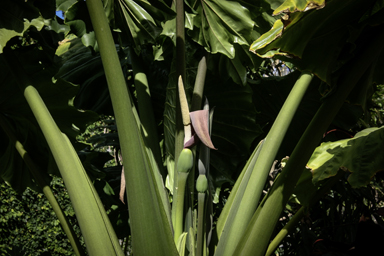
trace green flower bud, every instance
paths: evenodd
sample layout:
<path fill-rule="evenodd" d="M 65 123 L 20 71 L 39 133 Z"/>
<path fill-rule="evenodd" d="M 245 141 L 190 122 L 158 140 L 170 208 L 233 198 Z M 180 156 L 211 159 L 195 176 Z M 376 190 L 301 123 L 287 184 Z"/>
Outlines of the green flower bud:
<path fill-rule="evenodd" d="M 205 193 L 207 191 L 208 187 L 208 181 L 206 177 L 206 175 L 204 175 L 200 174 L 197 179 L 196 184 L 196 190 L 200 193 Z"/>
<path fill-rule="evenodd" d="M 188 172 L 192 169 L 194 160 L 193 153 L 189 148 L 184 148 L 181 152 L 178 159 L 177 166 L 177 171 L 180 172 Z"/>

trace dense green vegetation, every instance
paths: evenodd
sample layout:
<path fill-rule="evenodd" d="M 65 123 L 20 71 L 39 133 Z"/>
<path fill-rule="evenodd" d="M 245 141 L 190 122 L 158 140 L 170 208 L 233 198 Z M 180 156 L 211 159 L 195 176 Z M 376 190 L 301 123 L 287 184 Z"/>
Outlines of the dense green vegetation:
<path fill-rule="evenodd" d="M 44 194 L 36 192 L 30 189 L 26 189 L 22 194 L 18 194 L 6 184 L 2 183 L 0 186 L 0 196 L 1 200 L 0 209 L 0 255 L 73 255 L 73 250 L 69 242 L 67 237 L 63 231 L 57 218 Z M 66 215 L 67 215 L 77 234 L 80 236 L 80 230 L 75 217 L 75 213 L 71 205 L 70 200 L 62 180 L 56 177 L 51 180 L 51 187 L 60 204 L 63 208 Z"/>
<path fill-rule="evenodd" d="M 8 239 L 1 249 L 5 252 L 61 255 L 73 253 L 67 249 L 71 244 L 75 255 L 91 255 L 125 255 L 132 249 L 133 255 L 246 255 L 261 255 L 277 253 L 281 255 L 308 255 L 316 238 L 325 238 L 352 246 L 359 216 L 369 210 L 380 224 L 379 210 L 383 184 L 379 173 L 384 167 L 383 126 L 383 76 L 381 71 L 384 55 L 384 2 L 380 0 L 323 1 L 297 0 L 229 1 L 211 0 L 197 1 L 59 0 L 39 1 L 5 0 L 0 11 L 0 155 L 0 176 L 7 184 L 1 182 L 1 239 Z M 69 241 L 59 239 L 59 222 Z M 55 17 L 55 11 L 63 11 L 65 20 Z M 36 208 L 48 215 L 37 213 Z"/>

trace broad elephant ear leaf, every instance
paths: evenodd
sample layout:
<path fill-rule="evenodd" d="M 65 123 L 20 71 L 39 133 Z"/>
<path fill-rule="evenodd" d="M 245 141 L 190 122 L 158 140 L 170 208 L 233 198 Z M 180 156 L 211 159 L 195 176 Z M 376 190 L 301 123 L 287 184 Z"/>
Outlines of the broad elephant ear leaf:
<path fill-rule="evenodd" d="M 313 9 L 320 9 L 324 7 L 325 5 L 325 0 L 287 0 L 279 6 L 279 7 L 275 9 L 273 14 L 276 15 L 283 13 L 292 13 L 298 11 L 307 11 Z"/>
<path fill-rule="evenodd" d="M 384 158 L 382 157 L 384 154 L 384 127 L 380 128 L 368 128 L 356 134 L 354 138 L 331 142 L 322 143 L 319 147 L 316 148 L 307 165 L 312 170 L 313 176 L 313 182 L 316 183 L 332 176 L 336 175 L 339 169 L 340 168 L 351 173 L 347 181 L 355 188 L 367 185 L 372 177 L 379 171 L 384 170 Z"/>
<path fill-rule="evenodd" d="M 80 38 L 87 33 L 91 32 L 92 30 L 92 26 L 89 15 L 87 11 L 87 9 L 85 1 L 77 1 L 68 8 L 65 12 L 65 21 L 64 19 L 65 24 L 69 26 L 71 30 L 71 33 L 75 34 L 76 36 Z"/>
<path fill-rule="evenodd" d="M 58 72 L 55 76 L 62 78 L 74 84 L 78 84 L 80 88 L 74 101 L 74 105 L 78 108 L 91 110 L 103 115 L 113 115 L 112 106 L 104 71 L 100 55 L 96 53 L 94 55 L 91 50 L 83 45 L 82 41 L 78 38 L 66 42 L 71 46 L 62 45 L 57 49 L 68 47 L 67 51 L 61 55 L 64 63 L 60 68 Z M 127 65 L 127 60 L 122 59 L 122 65 Z"/>
<path fill-rule="evenodd" d="M 249 70 L 255 73 L 263 60 L 249 51 L 250 42 L 254 41 L 263 33 L 267 32 L 270 27 L 277 18 L 271 16 L 272 11 L 269 4 L 263 1 L 252 1 L 248 0 L 242 1 L 201 1 L 191 0 L 186 2 L 186 24 L 187 34 L 196 42 L 205 48 L 205 50 L 213 54 L 211 58 L 218 59 L 213 62 L 219 63 L 218 68 L 220 75 L 226 78 L 230 78 L 236 83 L 242 85 L 246 85 L 246 77 Z M 165 27 L 168 34 L 170 30 Z"/>
<path fill-rule="evenodd" d="M 271 8 L 274 10 L 281 6 L 285 1 L 286 0 L 265 0 L 266 2 L 270 4 Z"/>
<path fill-rule="evenodd" d="M 28 77 L 31 84 L 37 89 L 60 129 L 64 133 L 70 138 L 75 147 L 79 149 L 84 146 L 76 142 L 76 136 L 85 128 L 87 124 L 95 121 L 99 118 L 96 113 L 88 111 L 79 111 L 73 105 L 73 99 L 77 93 L 78 87 L 61 79 L 54 79 L 54 76 L 58 69 L 58 65 L 54 61 L 54 51 L 43 51 L 38 44 L 21 47 L 17 50 L 12 50 L 7 47 L 4 49 L 4 53 L 0 55 L 0 67 L 2 71 L 0 75 L 1 86 L 0 87 L 0 113 L 5 116 L 12 127 L 18 140 L 23 143 L 24 147 L 41 170 L 43 176 L 48 177 L 48 173 L 59 175 L 56 168 L 49 149 L 38 125 L 25 99 L 20 85 L 15 78 L 13 74 L 15 68 L 23 70 L 24 75 Z M 20 157 L 17 153 L 9 151 L 16 151 L 12 146 L 8 146 L 8 149 L 0 156 L 1 160 L 0 177 L 10 183 L 17 191 L 21 192 L 28 186 L 33 187 L 31 184 L 31 178 L 27 173 L 29 172 L 25 164 L 20 162 Z M 7 65 L 4 54 L 10 54 L 20 62 L 20 67 L 11 67 Z M 9 171 L 12 166 L 18 166 L 11 172 Z"/>
<path fill-rule="evenodd" d="M 341 1 L 328 1 L 323 9 L 306 11 L 308 9 L 322 7 L 324 1 L 306 1 L 292 0 L 284 2 L 283 7 L 275 9 L 275 13 L 284 11 L 288 14 L 281 19 L 276 21 L 272 29 L 263 35 L 251 45 L 250 50 L 263 57 L 270 57 L 275 56 L 282 59 L 289 57 L 289 61 L 301 70 L 305 70 L 310 71 L 315 74 L 321 79 L 331 85 L 334 79 L 331 75 L 338 71 L 344 66 L 350 65 L 347 61 L 354 56 L 355 52 L 360 51 L 366 45 L 361 43 L 369 37 L 369 29 L 364 29 L 367 27 L 376 27 L 375 31 L 383 29 L 375 26 L 384 23 L 383 10 L 379 8 L 374 14 L 372 11 L 372 5 L 363 0 Z M 302 12 L 291 12 L 300 10 Z M 306 8 L 306 4 L 310 3 Z"/>
<path fill-rule="evenodd" d="M 43 4 L 39 4 L 35 2 L 31 1 L 13 0 L 5 0 L 1 2 L 0 15 L 0 54 L 2 53 L 5 46 L 10 39 L 17 36 L 21 36 L 31 27 L 35 27 L 39 32 L 44 26 L 46 22 L 50 22 L 46 19 L 53 19 L 55 15 L 55 7 L 54 0 L 47 1 Z"/>
<path fill-rule="evenodd" d="M 195 41 L 204 47 L 208 52 L 215 53 L 220 53 L 225 55 L 231 59 L 235 58 L 235 53 L 234 44 L 247 45 L 252 41 L 253 35 L 251 34 L 257 33 L 253 30 L 254 24 L 250 12 L 238 2 L 232 1 L 206 0 L 202 1 L 194 1 L 190 6 L 195 10 L 196 14 L 193 20 L 194 29 L 187 32 L 193 39 Z"/>
<path fill-rule="evenodd" d="M 223 80 L 232 79 L 232 81 L 239 85 L 246 85 L 247 79 L 248 69 L 253 69 L 251 70 L 256 71 L 257 67 L 262 63 L 263 59 L 255 55 L 253 57 L 252 53 L 248 51 L 247 46 L 234 45 L 236 55 L 232 60 L 225 55 L 221 54 L 211 55 L 209 59 L 209 68 L 215 72 L 219 72 Z M 251 55 L 248 55 L 249 52 Z"/>
<path fill-rule="evenodd" d="M 150 43 L 155 44 L 158 37 L 163 30 L 162 24 L 176 16 L 173 10 L 166 5 L 163 1 L 145 1 L 139 0 L 135 1 L 121 0 L 116 0 L 114 5 L 115 11 L 115 22 L 114 26 L 124 32 L 121 36 L 125 39 L 132 42 L 131 44 L 138 53 L 142 45 Z M 123 35 L 128 35 L 128 39 L 127 37 Z"/>
<path fill-rule="evenodd" d="M 65 12 L 74 4 L 79 0 L 56 0 L 56 9 L 57 11 L 61 11 Z"/>

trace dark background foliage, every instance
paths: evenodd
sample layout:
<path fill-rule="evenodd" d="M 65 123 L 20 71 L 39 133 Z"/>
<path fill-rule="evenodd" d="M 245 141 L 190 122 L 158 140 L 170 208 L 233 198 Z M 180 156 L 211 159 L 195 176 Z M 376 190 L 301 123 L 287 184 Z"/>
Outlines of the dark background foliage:
<path fill-rule="evenodd" d="M 44 255 L 74 255 L 73 250 L 51 206 L 43 194 L 33 191 L 35 190 L 27 189 L 21 194 L 17 194 L 10 186 L 3 182 L 0 185 L 0 255 L 29 255 L 33 256 Z M 80 230 L 67 192 L 61 178 L 53 177 L 51 184 L 53 192 L 68 218 L 78 236 L 80 236 Z M 84 247 L 84 240 L 80 237 L 80 240 Z"/>

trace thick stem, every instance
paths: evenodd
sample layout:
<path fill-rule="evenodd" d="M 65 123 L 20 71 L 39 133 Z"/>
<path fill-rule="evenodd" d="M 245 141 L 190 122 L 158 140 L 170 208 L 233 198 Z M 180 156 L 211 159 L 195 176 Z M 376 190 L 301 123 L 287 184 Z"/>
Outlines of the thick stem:
<path fill-rule="evenodd" d="M 130 54 L 134 76 L 134 82 L 137 93 L 138 110 L 143 131 L 144 137 L 144 141 L 147 146 L 152 152 L 158 166 L 162 174 L 164 178 L 166 175 L 163 170 L 162 165 L 161 152 L 159 144 L 158 134 L 157 129 L 157 125 L 155 121 L 152 104 L 150 91 L 147 77 L 137 57 L 135 52 L 131 48 Z"/>
<path fill-rule="evenodd" d="M 160 144 L 158 136 L 157 126 L 154 115 L 152 104 L 150 91 L 147 77 L 141 64 L 134 51 L 130 48 L 130 54 L 134 76 L 134 81 L 137 94 L 138 110 L 138 114 L 134 106 L 132 106 L 132 111 L 139 125 L 148 156 L 157 185 L 160 191 L 160 196 L 170 223 L 171 223 L 171 213 L 168 195 L 164 187 L 164 181 L 166 177 L 166 172 L 164 167 L 163 169 L 162 157 L 160 148 Z"/>
<path fill-rule="evenodd" d="M 184 203 L 185 191 L 187 180 L 189 173 L 187 172 L 180 172 L 178 173 L 179 177 L 178 182 L 176 189 L 176 196 L 173 207 L 175 208 L 175 212 L 174 233 L 174 240 L 177 245 L 178 240 L 180 236 L 183 232 L 184 207 Z"/>
<path fill-rule="evenodd" d="M 176 0 L 176 49 L 177 71 L 177 77 L 181 76 L 184 82 L 186 81 L 186 73 L 185 52 L 185 31 L 184 10 L 184 1 L 182 0 Z"/>
<path fill-rule="evenodd" d="M 125 174 L 127 195 L 133 246 L 136 255 L 177 255 L 177 250 L 172 238 L 171 224 L 167 217 L 165 207 L 161 198 L 162 188 L 158 187 L 155 175 L 149 163 L 149 159 L 145 149 L 143 140 L 136 121 L 132 104 L 116 50 L 115 45 L 103 7 L 101 0 L 87 0 L 86 2 L 99 47 L 102 61 L 107 80 L 117 125 L 119 138 L 121 146 Z M 151 240 L 151 247 L 147 243 L 147 239 Z"/>
<path fill-rule="evenodd" d="M 196 256 L 202 256 L 204 255 L 204 251 L 205 239 L 204 233 L 205 233 L 205 206 L 205 193 L 198 193 L 198 216 L 197 225 L 198 223 L 197 232 L 197 243 Z"/>
<path fill-rule="evenodd" d="M 191 105 L 191 111 L 196 111 L 201 109 L 202 102 L 204 90 L 205 80 L 207 68 L 206 58 L 204 56 L 200 61 L 198 66 L 196 78 L 193 93 Z"/>
<path fill-rule="evenodd" d="M 184 29 L 185 25 L 184 18 L 184 4 L 183 0 L 176 0 L 176 67 L 176 76 L 177 78 L 181 77 L 185 85 L 187 85 L 186 75 L 185 52 L 185 33 Z M 175 149 L 175 160 L 176 166 L 178 161 L 178 157 L 181 151 L 184 147 L 184 128 L 182 120 L 180 104 L 179 97 L 178 98 L 179 93 L 178 88 L 176 91 L 176 120 Z M 175 171 L 174 180 L 177 185 L 177 172 Z M 175 85 L 177 87 L 179 86 Z M 177 165 L 175 169 L 176 170 Z"/>
<path fill-rule="evenodd" d="M 263 188 L 276 155 L 283 140 L 287 130 L 298 107 L 312 79 L 313 75 L 304 71 L 292 89 L 281 110 L 267 136 L 264 143 L 247 185 L 243 197 L 236 200 L 241 200 L 239 207 L 232 207 L 229 216 L 233 221 L 225 223 L 224 231 L 217 248 L 215 255 L 220 255 L 229 256 L 234 254 L 235 249 L 246 229 L 252 217 L 256 210 Z"/>
<path fill-rule="evenodd" d="M 184 18 L 184 4 L 183 0 L 176 0 L 176 63 L 176 78 L 182 77 L 182 81 L 186 84 L 185 55 L 185 33 L 184 29 L 185 25 Z M 176 85 L 176 110 L 175 123 L 176 127 L 175 136 L 175 150 L 174 154 L 175 158 L 174 179 L 174 185 L 173 190 L 176 191 L 176 186 L 178 183 L 178 179 L 177 164 L 180 153 L 184 147 L 184 128 L 182 120 L 181 108 L 180 107 L 179 92 L 177 84 Z M 176 216 L 175 208 L 172 208 L 172 221 L 174 221 Z"/>

